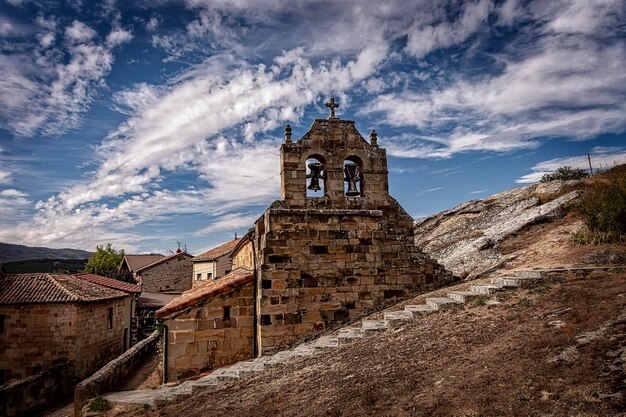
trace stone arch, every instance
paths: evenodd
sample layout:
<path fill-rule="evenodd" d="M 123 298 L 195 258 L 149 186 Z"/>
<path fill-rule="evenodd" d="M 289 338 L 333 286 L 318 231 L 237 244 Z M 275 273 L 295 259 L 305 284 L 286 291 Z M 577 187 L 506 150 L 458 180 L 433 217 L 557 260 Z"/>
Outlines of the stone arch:
<path fill-rule="evenodd" d="M 359 157 L 355 155 L 350 155 L 343 159 L 344 185 L 344 195 L 350 197 L 364 197 L 364 167 L 363 160 Z"/>
<path fill-rule="evenodd" d="M 305 159 L 306 183 L 306 198 L 323 197 L 327 194 L 326 179 L 327 162 L 325 157 L 318 153 L 312 153 Z"/>

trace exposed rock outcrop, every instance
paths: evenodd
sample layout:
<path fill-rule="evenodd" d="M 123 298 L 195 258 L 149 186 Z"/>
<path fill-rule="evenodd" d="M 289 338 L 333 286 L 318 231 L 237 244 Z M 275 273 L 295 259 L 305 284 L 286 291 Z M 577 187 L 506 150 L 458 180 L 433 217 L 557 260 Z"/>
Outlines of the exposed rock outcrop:
<path fill-rule="evenodd" d="M 481 274 L 497 268 L 512 257 L 501 254 L 498 250 L 498 243 L 510 236 L 533 224 L 560 218 L 564 213 L 563 205 L 577 197 L 578 181 L 556 181 L 546 184 L 535 184 L 499 193 L 485 199 L 469 201 L 454 208 L 420 220 L 415 225 L 416 245 L 426 252 L 455 274 L 468 279 L 472 279 Z"/>

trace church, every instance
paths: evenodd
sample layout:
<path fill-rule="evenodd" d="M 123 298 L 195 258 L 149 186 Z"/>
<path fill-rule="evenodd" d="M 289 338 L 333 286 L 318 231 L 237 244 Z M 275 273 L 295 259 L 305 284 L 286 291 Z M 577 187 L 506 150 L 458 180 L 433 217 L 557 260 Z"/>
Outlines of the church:
<path fill-rule="evenodd" d="M 449 284 L 454 277 L 414 245 L 414 220 L 389 193 L 386 151 L 378 145 L 377 133 L 372 129 L 368 141 L 357 130 L 354 121 L 340 119 L 334 112 L 338 105 L 333 98 L 326 105 L 331 110 L 328 119 L 316 119 L 307 133 L 293 141 L 291 126 L 285 126 L 283 143 L 280 150 L 281 198 L 270 205 L 232 251 L 233 271 L 224 277 L 188 291 L 156 312 L 165 329 L 165 381 L 171 381 L 239 361 L 274 352 L 350 323 L 369 313 L 412 295 Z"/>

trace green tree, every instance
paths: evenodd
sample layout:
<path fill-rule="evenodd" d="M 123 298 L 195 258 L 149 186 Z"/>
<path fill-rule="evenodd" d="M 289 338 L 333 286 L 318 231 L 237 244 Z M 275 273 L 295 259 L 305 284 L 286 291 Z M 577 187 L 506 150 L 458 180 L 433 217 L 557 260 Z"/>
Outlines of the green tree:
<path fill-rule="evenodd" d="M 109 242 L 106 246 L 98 245 L 95 252 L 85 265 L 85 272 L 106 276 L 112 273 L 116 272 L 125 255 L 124 250 L 116 250 Z"/>

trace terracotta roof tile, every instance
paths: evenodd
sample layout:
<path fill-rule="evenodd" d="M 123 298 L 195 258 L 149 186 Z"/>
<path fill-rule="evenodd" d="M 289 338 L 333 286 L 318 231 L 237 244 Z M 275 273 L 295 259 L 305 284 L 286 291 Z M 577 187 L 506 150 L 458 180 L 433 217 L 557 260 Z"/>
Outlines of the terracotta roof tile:
<path fill-rule="evenodd" d="M 126 297 L 127 293 L 110 288 L 70 275 L 42 273 L 44 274 L 21 274 L 3 275 L 0 279 L 0 304 L 50 303 L 83 302 L 93 302 Z"/>
<path fill-rule="evenodd" d="M 186 256 L 193 258 L 193 256 L 188 253 L 184 252 L 176 252 L 176 253 L 160 258 L 151 263 L 145 265 L 135 270 L 137 273 L 144 270 L 167 261 L 173 259 L 177 257 Z"/>
<path fill-rule="evenodd" d="M 81 273 L 73 275 L 78 278 L 86 280 L 106 287 L 122 291 L 129 293 L 140 293 L 142 290 L 141 286 L 134 284 L 98 275 L 87 273 Z"/>
<path fill-rule="evenodd" d="M 243 238 L 235 238 L 235 239 L 213 248 L 193 258 L 193 261 L 198 261 L 213 260 L 225 255 L 228 255 L 237 245 Z"/>
<path fill-rule="evenodd" d="M 159 259 L 165 257 L 164 255 L 160 254 L 126 254 L 124 258 L 129 268 L 133 272 L 142 267 L 146 265 L 150 264 Z"/>
<path fill-rule="evenodd" d="M 199 287 L 185 292 L 180 296 L 176 298 L 156 312 L 156 317 L 161 318 L 183 310 L 194 305 L 223 293 L 233 290 L 254 280 L 254 273 L 250 270 L 242 268 L 238 268 L 230 273 L 214 281 L 209 282 Z"/>

